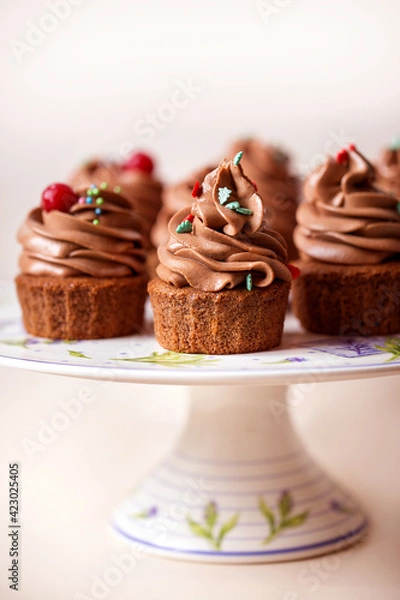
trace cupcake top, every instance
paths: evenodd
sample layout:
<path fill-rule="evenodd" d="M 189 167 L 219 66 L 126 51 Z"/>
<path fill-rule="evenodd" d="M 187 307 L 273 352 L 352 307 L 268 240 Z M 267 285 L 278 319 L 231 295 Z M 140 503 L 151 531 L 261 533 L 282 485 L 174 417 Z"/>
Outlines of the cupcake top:
<path fill-rule="evenodd" d="M 53 184 L 44 191 L 42 197 L 42 206 L 33 209 L 28 215 L 18 233 L 18 240 L 23 247 L 19 262 L 22 273 L 38 276 L 74 277 L 79 276 L 108 277 L 122 277 L 145 273 L 145 261 L 144 238 L 140 232 L 142 225 L 140 220 L 125 197 L 107 189 L 107 184 L 103 183 L 98 187 L 94 185 L 80 189 L 76 194 L 70 187 L 63 184 Z"/>
<path fill-rule="evenodd" d="M 151 229 L 155 222 L 162 203 L 161 199 L 162 185 L 154 175 L 154 162 L 149 156 L 142 153 L 134 153 L 124 162 L 109 161 L 98 158 L 90 160 L 80 167 L 72 176 L 69 183 L 74 187 L 88 186 L 92 184 L 100 185 L 104 180 L 107 184 L 118 193 L 122 191 L 133 207 L 143 219 L 143 233 L 148 237 Z"/>
<path fill-rule="evenodd" d="M 375 184 L 375 172 L 373 166 L 353 145 L 349 149 L 340 151 L 335 158 L 329 156 L 325 163 L 312 172 L 306 181 L 304 189 L 305 200 L 298 209 L 297 216 L 298 226 L 295 231 L 294 240 L 302 255 L 328 263 L 353 265 L 360 264 L 377 264 L 394 257 L 400 252 L 400 225 L 399 202 L 392 195 L 377 188 Z"/>
<path fill-rule="evenodd" d="M 383 151 L 377 163 L 377 176 L 376 178 L 378 186 L 382 189 L 393 194 L 400 199 L 400 138 L 398 138 L 392 145 L 385 149 Z"/>
<path fill-rule="evenodd" d="M 164 188 L 162 196 L 163 205 L 158 215 L 156 223 L 152 233 L 152 241 L 157 247 L 168 238 L 168 230 L 167 228 L 169 219 L 180 209 L 187 206 L 193 202 L 192 192 L 195 182 L 202 182 L 205 177 L 214 167 L 205 167 L 194 172 L 183 180 L 175 184 L 170 185 Z"/>
<path fill-rule="evenodd" d="M 244 174 L 240 162 L 243 152 L 239 152 L 232 161 L 223 160 L 217 168 L 206 176 L 202 184 L 194 186 L 193 193 L 196 198 L 193 204 L 177 212 L 171 219 L 168 226 L 169 234 L 169 241 L 159 247 L 158 254 L 160 262 L 157 268 L 157 274 L 161 279 L 178 287 L 190 286 L 203 291 L 212 292 L 239 287 L 267 287 L 276 278 L 286 281 L 292 280 L 291 272 L 286 263 L 287 257 L 285 241 L 279 233 L 268 228 L 263 220 L 264 210 L 263 202 L 252 183 Z"/>
<path fill-rule="evenodd" d="M 277 146 L 263 143 L 254 137 L 234 142 L 231 148 L 232 155 L 241 148 L 245 151 L 242 164 L 245 172 L 254 183 L 263 199 L 265 208 L 265 217 L 270 227 L 280 232 L 285 239 L 288 246 L 289 258 L 297 258 L 297 251 L 293 243 L 293 230 L 296 224 L 295 215 L 299 200 L 300 181 L 294 174 L 291 167 L 291 160 L 289 154 Z"/>

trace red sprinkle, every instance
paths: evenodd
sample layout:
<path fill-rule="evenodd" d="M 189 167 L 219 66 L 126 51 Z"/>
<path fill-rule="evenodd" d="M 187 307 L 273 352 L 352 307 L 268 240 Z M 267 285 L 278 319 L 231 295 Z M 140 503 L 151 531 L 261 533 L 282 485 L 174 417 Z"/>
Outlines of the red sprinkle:
<path fill-rule="evenodd" d="M 201 193 L 201 187 L 198 181 L 196 181 L 193 187 L 192 192 L 191 194 L 193 198 L 194 198 L 198 197 Z"/>
<path fill-rule="evenodd" d="M 292 279 L 295 280 L 301 273 L 300 269 L 299 269 L 294 265 L 290 264 L 286 264 L 289 269 L 292 275 Z"/>
<path fill-rule="evenodd" d="M 349 159 L 349 155 L 347 151 L 348 150 L 343 149 L 339 151 L 336 156 L 336 160 L 339 164 L 343 164 L 347 163 L 348 159 Z"/>
<path fill-rule="evenodd" d="M 192 223 L 194 219 L 194 215 L 190 213 L 191 214 L 189 214 L 182 220 L 184 221 L 188 221 Z"/>
<path fill-rule="evenodd" d="M 352 151 L 356 151 L 356 146 L 354 144 L 350 144 L 349 146 L 349 150 Z"/>
<path fill-rule="evenodd" d="M 258 187 L 256 183 L 253 181 L 251 181 L 251 182 L 254 187 L 256 192 L 258 191 Z"/>

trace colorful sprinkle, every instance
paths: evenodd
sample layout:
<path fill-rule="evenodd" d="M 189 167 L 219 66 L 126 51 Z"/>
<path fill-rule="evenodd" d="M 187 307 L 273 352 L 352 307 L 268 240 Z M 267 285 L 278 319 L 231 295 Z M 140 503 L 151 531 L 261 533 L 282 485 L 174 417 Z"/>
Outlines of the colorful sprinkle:
<path fill-rule="evenodd" d="M 97 195 L 99 194 L 99 190 L 98 187 L 94 187 L 93 189 L 92 187 L 92 195 L 96 196 Z"/>
<path fill-rule="evenodd" d="M 102 205 L 104 203 L 104 199 L 102 197 L 98 197 L 96 200 L 96 204 L 98 205 Z"/>
<path fill-rule="evenodd" d="M 92 221 L 93 225 L 97 225 L 95 226 L 99 225 L 99 220 L 97 219 L 95 219 Z"/>
<path fill-rule="evenodd" d="M 246 277 L 246 287 L 248 291 L 251 291 L 253 287 L 253 284 L 252 277 L 251 273 L 248 273 Z"/>
<path fill-rule="evenodd" d="M 188 222 L 193 223 L 194 217 L 194 215 L 190 213 L 190 214 L 187 215 L 183 221 L 190 221 Z"/>
<path fill-rule="evenodd" d="M 93 201 L 94 200 L 90 197 L 86 197 L 86 204 L 91 204 Z"/>
<path fill-rule="evenodd" d="M 226 187 L 220 188 L 222 187 L 218 188 L 218 198 L 221 205 L 224 205 L 228 200 L 233 191 Z"/>
<path fill-rule="evenodd" d="M 238 201 L 234 201 L 225 205 L 225 208 L 232 210 L 236 210 L 236 209 L 240 208 L 240 203 Z"/>
<path fill-rule="evenodd" d="M 287 266 L 291 273 L 293 281 L 294 280 L 301 274 L 301 273 L 300 269 L 294 265 L 290 264 L 287 264 Z"/>
<path fill-rule="evenodd" d="M 345 164 L 348 162 L 349 156 L 348 151 L 344 149 L 343 149 L 339 151 L 336 156 L 336 161 L 340 164 Z"/>
<path fill-rule="evenodd" d="M 196 181 L 193 187 L 191 194 L 193 198 L 199 197 L 201 193 L 201 187 L 198 181 Z"/>
<path fill-rule="evenodd" d="M 350 144 L 349 146 L 349 150 L 352 151 L 356 151 L 356 146 L 354 144 Z"/>
<path fill-rule="evenodd" d="M 90 187 L 92 189 L 96 188 L 97 187 L 96 184 L 91 184 Z"/>
<path fill-rule="evenodd" d="M 122 190 L 123 189 L 119 186 L 115 186 L 113 189 L 114 192 L 116 193 L 120 193 Z"/>
<path fill-rule="evenodd" d="M 192 224 L 189 220 L 185 220 L 180 223 L 176 229 L 176 233 L 191 233 L 192 231 Z"/>
<path fill-rule="evenodd" d="M 108 183 L 104 181 L 102 182 L 101 182 L 99 187 L 101 187 L 99 188 L 103 190 L 107 189 L 108 185 Z"/>
<path fill-rule="evenodd" d="M 78 202 L 80 204 L 85 204 L 86 202 L 86 198 L 84 196 L 80 196 L 82 197 L 79 197 Z"/>
<path fill-rule="evenodd" d="M 237 153 L 232 161 L 235 166 L 239 165 L 239 164 L 241 160 L 243 155 L 243 151 L 241 151 Z"/>
<path fill-rule="evenodd" d="M 92 193 L 92 190 L 89 188 L 86 193 L 89 197 Z"/>
<path fill-rule="evenodd" d="M 94 211 L 96 215 L 101 215 L 102 213 L 102 209 L 100 208 L 96 208 Z"/>
<path fill-rule="evenodd" d="M 243 207 L 238 207 L 240 208 L 235 209 L 236 212 L 241 214 L 249 216 L 253 214 L 251 210 L 247 208 Z"/>

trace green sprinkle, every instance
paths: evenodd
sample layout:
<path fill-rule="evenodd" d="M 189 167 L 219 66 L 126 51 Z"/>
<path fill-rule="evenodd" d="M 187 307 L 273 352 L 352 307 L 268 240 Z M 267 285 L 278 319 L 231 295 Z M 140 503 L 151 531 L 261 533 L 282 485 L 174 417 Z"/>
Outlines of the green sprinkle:
<path fill-rule="evenodd" d="M 89 188 L 86 193 L 89 197 L 90 196 L 92 195 L 92 190 Z"/>
<path fill-rule="evenodd" d="M 192 224 L 190 221 L 186 220 L 182 222 L 181 222 L 176 229 L 176 233 L 188 233 L 192 232 Z"/>
<path fill-rule="evenodd" d="M 240 207 L 235 209 L 236 212 L 245 215 L 251 215 L 253 214 L 251 210 L 243 207 Z"/>
<path fill-rule="evenodd" d="M 239 151 L 235 156 L 233 160 L 233 164 L 237 166 L 240 162 L 241 160 L 243 155 L 243 151 Z"/>
<path fill-rule="evenodd" d="M 96 195 L 95 196 L 99 194 L 99 191 L 98 187 L 96 187 L 92 189 L 92 195 Z"/>
<path fill-rule="evenodd" d="M 250 272 L 246 277 L 246 287 L 248 291 L 251 291 L 253 286 L 252 276 Z"/>
<path fill-rule="evenodd" d="M 100 189 L 104 190 L 108 187 L 108 183 L 104 181 L 102 183 L 101 181 L 99 188 L 100 186 Z"/>
<path fill-rule="evenodd" d="M 114 192 L 116 193 L 120 193 L 122 190 L 120 186 L 115 186 L 113 189 Z"/>
<path fill-rule="evenodd" d="M 104 203 L 104 199 L 102 197 L 98 197 L 96 200 L 96 204 L 98 205 L 102 205 Z"/>
<path fill-rule="evenodd" d="M 225 208 L 232 210 L 236 210 L 236 209 L 240 208 L 240 203 L 238 201 L 234 201 L 225 205 Z"/>
<path fill-rule="evenodd" d="M 95 219 L 92 221 L 93 225 L 99 225 L 99 220 L 97 219 Z"/>
<path fill-rule="evenodd" d="M 233 191 L 226 187 L 220 188 L 222 187 L 218 188 L 218 198 L 221 205 L 224 205 L 228 200 Z"/>

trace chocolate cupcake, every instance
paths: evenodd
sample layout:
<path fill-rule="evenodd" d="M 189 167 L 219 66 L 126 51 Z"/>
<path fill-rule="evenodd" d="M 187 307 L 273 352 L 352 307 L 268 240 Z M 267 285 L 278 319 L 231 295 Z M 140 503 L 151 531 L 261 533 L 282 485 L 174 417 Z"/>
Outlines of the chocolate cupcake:
<path fill-rule="evenodd" d="M 385 191 L 393 194 L 400 199 L 400 137 L 392 145 L 385 149 L 384 149 L 379 158 L 376 165 L 376 182 L 379 188 Z"/>
<path fill-rule="evenodd" d="M 269 226 L 279 232 L 286 240 L 289 260 L 293 260 L 299 256 L 293 241 L 293 233 L 296 223 L 295 215 L 299 203 L 300 181 L 297 176 L 293 174 L 290 163 L 290 156 L 280 148 L 273 145 L 263 144 L 259 139 L 249 138 L 233 143 L 227 155 L 233 155 L 240 150 L 244 150 L 243 163 L 243 168 L 247 175 L 255 184 L 264 202 L 266 213 L 265 215 Z"/>
<path fill-rule="evenodd" d="M 107 182 L 110 189 L 114 189 L 117 193 L 121 192 L 127 198 L 138 215 L 143 220 L 142 231 L 145 237 L 150 241 L 150 235 L 162 203 L 162 184 L 154 175 L 154 162 L 148 155 L 141 153 L 134 153 L 124 162 L 109 161 L 102 159 L 94 159 L 87 162 L 78 169 L 69 180 L 69 184 L 74 188 L 93 184 L 98 185 L 102 182 Z"/>
<path fill-rule="evenodd" d="M 133 333 L 141 327 L 146 296 L 147 276 L 145 266 L 145 242 L 140 230 L 140 222 L 127 199 L 120 195 L 108 190 L 106 182 L 97 187 L 83 188 L 78 194 L 65 184 L 53 184 L 44 191 L 42 198 L 42 206 L 34 209 L 29 213 L 18 234 L 18 239 L 23 248 L 19 263 L 22 272 L 16 278 L 17 291 L 22 310 L 25 329 L 32 335 L 56 339 L 89 339 L 121 336 Z"/>
<path fill-rule="evenodd" d="M 374 167 L 353 145 L 347 150 L 341 150 L 335 159 L 331 157 L 311 174 L 305 184 L 305 201 L 297 211 L 298 226 L 294 234 L 294 240 L 300 252 L 301 260 L 297 263 L 303 275 L 293 284 L 293 311 L 306 329 L 318 333 L 338 335 L 384 335 L 400 332 L 400 228 L 399 201 L 389 193 L 384 192 L 376 187 Z"/>
<path fill-rule="evenodd" d="M 158 252 L 160 263 L 157 269 L 158 277 L 150 282 L 149 291 L 154 314 L 155 331 L 158 342 L 166 349 L 187 353 L 226 354 L 254 352 L 269 349 L 280 344 L 292 275 L 287 263 L 286 243 L 280 234 L 267 227 L 263 219 L 264 206 L 251 181 L 244 175 L 240 162 L 242 152 L 231 161 L 222 161 L 218 168 L 208 174 L 197 189 L 194 203 L 176 213 L 169 222 L 169 241 L 160 246 Z"/>

